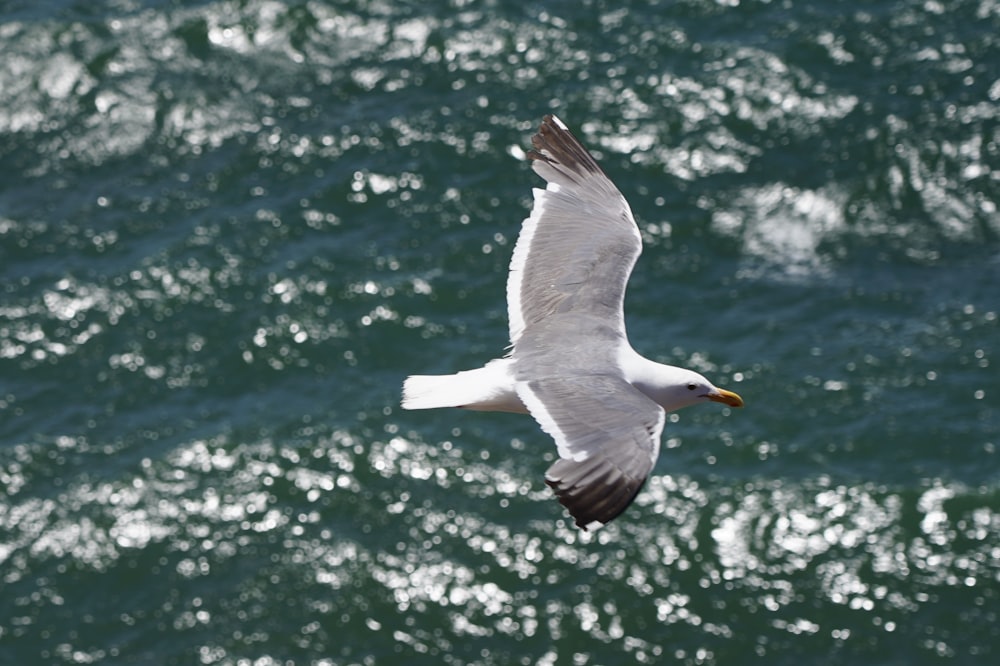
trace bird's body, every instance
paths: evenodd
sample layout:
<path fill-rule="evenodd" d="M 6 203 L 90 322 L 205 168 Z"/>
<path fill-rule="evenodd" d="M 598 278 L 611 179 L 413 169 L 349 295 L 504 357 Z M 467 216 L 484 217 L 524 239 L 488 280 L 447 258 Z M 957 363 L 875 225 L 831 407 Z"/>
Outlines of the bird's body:
<path fill-rule="evenodd" d="M 546 481 L 583 529 L 609 522 L 632 502 L 657 460 L 665 413 L 707 400 L 742 407 L 742 399 L 734 393 L 718 388 L 697 372 L 650 361 L 634 351 L 628 341 L 624 323 L 623 305 L 626 282 L 641 251 L 641 237 L 627 202 L 584 147 L 557 117 L 547 115 L 532 141 L 534 148 L 529 154 L 536 172 L 548 182 L 546 189 L 534 189 L 534 205 L 523 225 L 512 257 L 507 286 L 508 313 L 511 345 L 508 355 L 478 369 L 441 376 L 414 375 L 404 381 L 402 406 L 407 409 L 458 407 L 478 410 L 529 413 L 556 442 L 559 458 L 546 472 Z"/>

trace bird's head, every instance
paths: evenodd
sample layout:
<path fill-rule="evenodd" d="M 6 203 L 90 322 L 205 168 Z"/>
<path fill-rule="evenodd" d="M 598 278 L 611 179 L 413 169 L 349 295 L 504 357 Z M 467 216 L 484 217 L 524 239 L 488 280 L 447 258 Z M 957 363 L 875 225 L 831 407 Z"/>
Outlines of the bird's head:
<path fill-rule="evenodd" d="M 696 372 L 686 370 L 676 378 L 669 390 L 664 392 L 662 406 L 668 411 L 708 401 L 717 402 L 730 407 L 742 407 L 744 404 L 743 400 L 737 393 L 716 387 L 708 379 Z"/>

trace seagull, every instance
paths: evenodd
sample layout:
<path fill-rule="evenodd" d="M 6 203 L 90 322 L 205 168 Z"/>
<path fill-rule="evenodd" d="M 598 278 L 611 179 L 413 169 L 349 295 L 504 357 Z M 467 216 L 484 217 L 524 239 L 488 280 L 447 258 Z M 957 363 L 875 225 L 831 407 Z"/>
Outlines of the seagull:
<path fill-rule="evenodd" d="M 404 381 L 401 406 L 408 410 L 450 407 L 530 414 L 555 442 L 559 458 L 546 470 L 545 481 L 582 530 L 589 530 L 612 521 L 632 503 L 657 461 L 666 412 L 709 401 L 737 408 L 745 403 L 736 393 L 717 387 L 696 371 L 650 361 L 632 348 L 626 334 L 623 303 L 627 281 L 641 251 L 641 236 L 628 203 L 586 148 L 555 115 L 546 115 L 531 142 L 534 149 L 527 153 L 534 171 L 547 182 L 545 189 L 533 188 L 533 206 L 522 226 L 509 266 L 507 293 L 510 345 L 505 355 L 478 368 L 447 375 L 411 375 Z"/>

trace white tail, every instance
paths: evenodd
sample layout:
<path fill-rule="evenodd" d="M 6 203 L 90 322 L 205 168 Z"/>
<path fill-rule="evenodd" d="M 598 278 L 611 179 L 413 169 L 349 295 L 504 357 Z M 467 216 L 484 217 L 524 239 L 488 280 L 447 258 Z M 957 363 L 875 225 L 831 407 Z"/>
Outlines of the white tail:
<path fill-rule="evenodd" d="M 526 412 L 526 410 L 517 395 L 509 371 L 510 363 L 509 359 L 497 359 L 480 368 L 449 375 L 414 375 L 407 378 L 403 385 L 402 407 L 407 410 L 455 407 L 485 411 Z"/>

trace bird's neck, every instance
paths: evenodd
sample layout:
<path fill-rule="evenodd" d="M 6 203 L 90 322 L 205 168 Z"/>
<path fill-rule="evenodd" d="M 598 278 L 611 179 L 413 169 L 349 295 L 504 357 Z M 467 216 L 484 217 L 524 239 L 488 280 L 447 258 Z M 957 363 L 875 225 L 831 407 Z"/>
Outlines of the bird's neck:
<path fill-rule="evenodd" d="M 676 400 L 676 392 L 671 389 L 684 380 L 682 375 L 687 372 L 678 367 L 655 362 L 640 355 L 629 346 L 620 352 L 620 363 L 626 380 L 656 403 L 669 410 L 676 409 L 677 405 L 671 403 Z"/>

